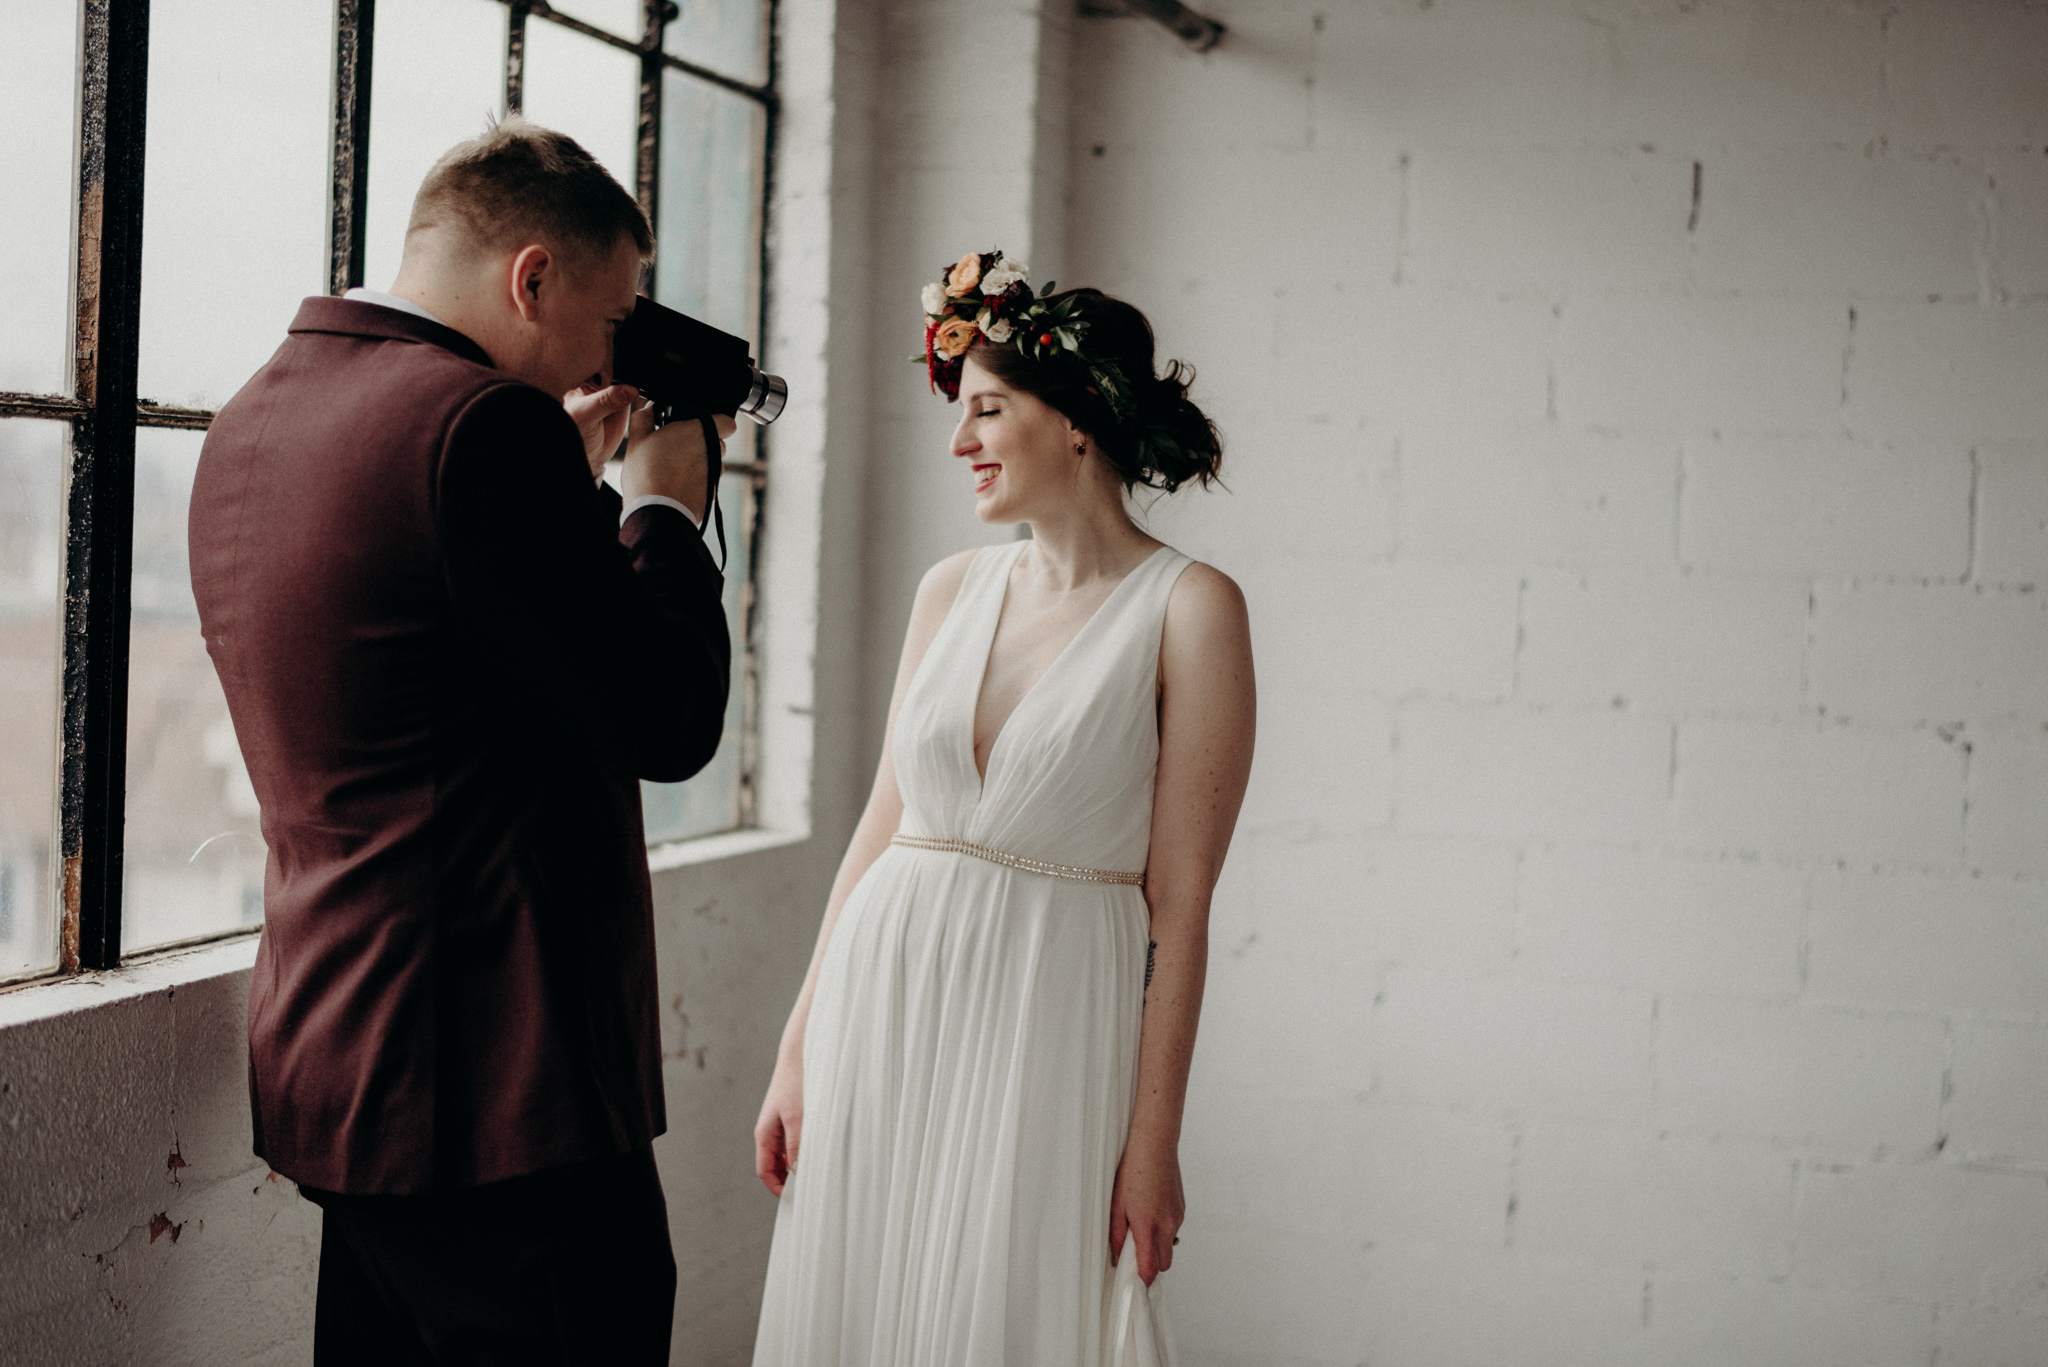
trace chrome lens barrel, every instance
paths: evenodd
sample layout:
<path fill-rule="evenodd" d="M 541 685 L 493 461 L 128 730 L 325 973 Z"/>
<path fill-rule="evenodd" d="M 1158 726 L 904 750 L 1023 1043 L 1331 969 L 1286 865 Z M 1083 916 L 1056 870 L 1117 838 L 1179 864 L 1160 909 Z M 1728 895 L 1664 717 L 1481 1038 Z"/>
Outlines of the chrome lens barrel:
<path fill-rule="evenodd" d="M 772 423 L 782 412 L 787 400 L 787 385 L 781 377 L 763 371 L 755 366 L 752 385 L 747 398 L 740 407 L 739 414 L 761 425 Z"/>

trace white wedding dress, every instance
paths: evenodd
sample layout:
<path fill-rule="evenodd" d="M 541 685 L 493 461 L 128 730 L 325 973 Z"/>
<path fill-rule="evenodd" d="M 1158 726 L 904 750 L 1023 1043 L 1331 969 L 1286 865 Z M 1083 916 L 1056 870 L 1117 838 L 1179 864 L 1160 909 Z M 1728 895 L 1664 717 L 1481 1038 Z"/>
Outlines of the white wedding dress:
<path fill-rule="evenodd" d="M 805 1036 L 803 1121 L 797 1165 L 780 1200 L 754 1359 L 755 1367 L 1171 1367 L 1172 1351 L 1155 1285 L 1143 1287 L 1128 1242 L 1113 1268 L 1107 1242 L 1113 1185 L 1132 1115 L 1148 943 L 1148 911 L 1141 887 L 1070 876 L 1095 870 L 1135 874 L 1146 868 L 1158 752 L 1156 680 L 1165 603 L 1188 558 L 1163 546 L 1125 577 L 1021 701 L 993 743 L 983 782 L 973 759 L 973 716 L 1018 542 L 979 551 L 904 697 L 892 751 L 904 804 L 901 836 L 979 846 L 983 854 L 893 844 L 852 890 L 825 953 Z M 1068 876 L 1016 867 L 988 855 L 1067 869 Z"/>

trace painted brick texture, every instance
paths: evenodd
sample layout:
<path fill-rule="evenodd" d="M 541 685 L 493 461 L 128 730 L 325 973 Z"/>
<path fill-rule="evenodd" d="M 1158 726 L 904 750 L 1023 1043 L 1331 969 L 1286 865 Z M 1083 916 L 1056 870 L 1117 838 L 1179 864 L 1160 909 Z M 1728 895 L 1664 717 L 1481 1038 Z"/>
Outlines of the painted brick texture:
<path fill-rule="evenodd" d="M 2048 14 L 2035 4 L 1634 3 L 1214 0 L 1231 38 L 1199 57 L 1150 24 L 1083 17 L 1076 41 L 1067 258 L 1058 271 L 1139 302 L 1229 438 L 1228 495 L 1182 494 L 1149 510 L 1155 532 L 1240 578 L 1252 603 L 1263 707 L 1254 788 L 1216 907 L 1210 995 L 1183 1150 L 1191 1218 L 1171 1294 L 1184 1356 L 1194 1365 L 1915 1367 L 2048 1362 L 2048 477 Z"/>

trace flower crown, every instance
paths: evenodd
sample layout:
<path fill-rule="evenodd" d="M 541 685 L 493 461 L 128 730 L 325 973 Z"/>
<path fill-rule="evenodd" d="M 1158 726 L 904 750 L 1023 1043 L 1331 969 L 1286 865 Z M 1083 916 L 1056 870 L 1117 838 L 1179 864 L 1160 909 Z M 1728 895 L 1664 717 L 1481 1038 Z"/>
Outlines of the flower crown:
<path fill-rule="evenodd" d="M 966 353 L 977 340 L 1014 345 L 1022 353 L 1036 360 L 1067 360 L 1085 367 L 1092 386 L 1120 422 L 1130 413 L 1135 399 L 1130 385 L 1115 360 L 1090 354 L 1085 345 L 1089 325 L 1073 296 L 1053 302 L 1033 291 L 1025 266 L 997 250 L 968 254 L 942 272 L 941 280 L 924 286 L 920 300 L 927 318 L 924 354 L 910 359 L 926 364 L 932 391 L 956 400 Z M 1052 282 L 1046 283 L 1044 297 L 1055 291 Z"/>

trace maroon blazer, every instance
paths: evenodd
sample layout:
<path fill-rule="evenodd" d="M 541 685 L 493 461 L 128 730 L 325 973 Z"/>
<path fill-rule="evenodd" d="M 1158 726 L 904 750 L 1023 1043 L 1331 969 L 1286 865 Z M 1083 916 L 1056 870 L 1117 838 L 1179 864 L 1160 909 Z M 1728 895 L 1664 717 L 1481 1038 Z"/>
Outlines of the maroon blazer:
<path fill-rule="evenodd" d="M 307 299 L 281 348 L 213 420 L 197 471 L 189 515 L 192 575 L 203 630 L 258 797 L 269 851 L 263 929 L 248 1007 L 255 1152 L 306 1186 L 347 1193 L 418 1193 L 470 1186 L 632 1149 L 665 1129 L 650 892 L 637 779 L 681 780 L 709 761 L 721 732 L 731 661 L 718 572 L 691 521 L 670 507 L 643 508 L 619 528 L 617 495 L 593 487 L 579 434 L 558 400 L 501 373 L 469 338 L 430 321 L 363 302 Z"/>

